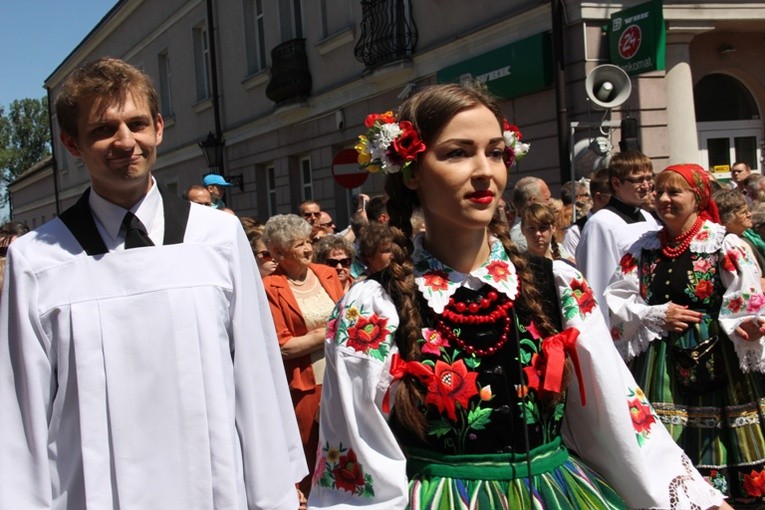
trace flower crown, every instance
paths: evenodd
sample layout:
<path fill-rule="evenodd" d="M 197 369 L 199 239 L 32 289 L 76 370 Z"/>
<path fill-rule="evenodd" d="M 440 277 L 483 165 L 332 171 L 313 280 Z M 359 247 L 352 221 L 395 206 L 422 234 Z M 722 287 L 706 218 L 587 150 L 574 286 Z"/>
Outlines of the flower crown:
<path fill-rule="evenodd" d="M 393 113 L 389 111 L 382 114 L 370 114 L 366 117 L 365 124 L 368 129 L 365 135 L 359 135 L 359 141 L 355 147 L 358 154 L 358 162 L 361 167 L 373 173 L 381 171 L 386 174 L 393 174 L 403 171 L 406 176 L 411 173 L 410 167 L 419 152 L 423 152 L 427 149 L 410 121 L 403 121 L 397 122 Z M 519 128 L 503 120 L 503 137 L 506 145 L 505 152 L 505 164 L 509 168 L 524 157 L 528 153 L 530 145 L 522 142 L 522 134 Z"/>
<path fill-rule="evenodd" d="M 419 153 L 425 151 L 426 147 L 410 121 L 403 121 L 397 122 L 392 112 L 388 111 L 382 114 L 371 114 L 366 117 L 365 124 L 368 129 L 367 134 L 359 136 L 359 142 L 355 147 L 359 155 L 358 160 L 361 167 L 373 173 L 381 171 L 387 174 L 393 174 L 402 171 L 406 172 Z"/>
<path fill-rule="evenodd" d="M 519 128 L 515 125 L 511 124 L 505 119 L 503 121 L 503 137 L 506 145 L 505 152 L 505 163 L 508 168 L 512 167 L 516 162 L 521 160 L 528 152 L 531 144 L 526 143 L 522 143 L 523 136 Z"/>

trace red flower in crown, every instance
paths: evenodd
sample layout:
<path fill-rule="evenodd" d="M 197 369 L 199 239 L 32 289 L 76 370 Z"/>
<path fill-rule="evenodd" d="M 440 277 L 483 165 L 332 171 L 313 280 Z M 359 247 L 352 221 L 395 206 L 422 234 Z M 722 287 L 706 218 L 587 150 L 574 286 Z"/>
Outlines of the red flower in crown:
<path fill-rule="evenodd" d="M 338 488 L 352 493 L 360 486 L 364 485 L 364 474 L 360 464 L 358 463 L 356 453 L 350 448 L 347 454 L 340 456 L 337 466 L 333 470 L 333 474 L 335 478 L 335 482 Z"/>
<path fill-rule="evenodd" d="M 403 133 L 391 143 L 396 154 L 404 161 L 411 161 L 415 159 L 417 154 L 426 150 L 425 144 L 421 141 L 417 132 L 413 127 L 412 123 L 408 121 L 401 121 L 399 125 Z"/>
<path fill-rule="evenodd" d="M 388 319 L 379 317 L 376 313 L 367 318 L 360 316 L 353 326 L 347 329 L 348 336 L 347 345 L 357 351 L 365 353 L 373 349 L 377 349 L 384 340 L 389 332 L 387 328 Z"/>
<path fill-rule="evenodd" d="M 365 125 L 367 128 L 371 128 L 374 126 L 375 122 L 379 121 L 384 124 L 396 122 L 392 112 L 389 111 L 381 114 L 376 113 L 368 114 L 365 120 Z"/>
<path fill-rule="evenodd" d="M 523 138 L 522 134 L 519 127 L 513 124 L 510 124 L 505 118 L 503 121 L 503 131 L 510 131 L 514 132 L 518 140 L 521 141 Z"/>
<path fill-rule="evenodd" d="M 478 394 L 477 381 L 478 373 L 468 371 L 462 359 L 450 365 L 438 359 L 435 366 L 435 377 L 430 381 L 425 402 L 436 406 L 440 413 L 446 412 L 447 417 L 453 421 L 456 421 L 456 403 L 460 404 L 464 410 L 469 407 L 469 399 Z"/>

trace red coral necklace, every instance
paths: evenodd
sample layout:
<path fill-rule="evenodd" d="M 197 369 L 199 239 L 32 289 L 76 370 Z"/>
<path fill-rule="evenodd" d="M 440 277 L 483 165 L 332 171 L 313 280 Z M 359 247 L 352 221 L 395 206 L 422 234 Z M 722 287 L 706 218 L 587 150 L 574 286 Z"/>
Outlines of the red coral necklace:
<path fill-rule="evenodd" d="M 512 324 L 512 319 L 509 311 L 515 302 L 505 297 L 500 300 L 497 291 L 490 291 L 487 296 L 472 302 L 466 302 L 456 301 L 453 296 L 436 322 L 436 328 L 443 337 L 456 344 L 467 353 L 481 357 L 494 354 L 498 350 L 507 342 Z M 466 342 L 457 335 L 444 319 L 455 325 L 472 325 L 495 324 L 503 320 L 504 326 L 498 340 L 493 344 L 484 348 L 478 348 Z"/>
<path fill-rule="evenodd" d="M 665 226 L 660 233 L 660 240 L 662 248 L 662 253 L 668 258 L 676 258 L 685 252 L 689 247 L 693 239 L 700 230 L 704 220 L 698 216 L 693 225 L 688 230 L 671 239 Z"/>

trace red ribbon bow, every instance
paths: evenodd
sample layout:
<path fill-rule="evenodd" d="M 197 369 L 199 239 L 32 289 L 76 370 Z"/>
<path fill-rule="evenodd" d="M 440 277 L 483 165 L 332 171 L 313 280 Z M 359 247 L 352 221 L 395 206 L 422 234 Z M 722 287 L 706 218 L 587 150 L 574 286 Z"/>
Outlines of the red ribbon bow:
<path fill-rule="evenodd" d="M 401 379 L 407 375 L 412 375 L 427 383 L 435 374 L 421 363 L 415 361 L 411 362 L 403 360 L 397 353 L 392 355 L 391 360 L 390 372 L 393 377 L 393 381 Z M 390 413 L 390 386 L 384 397 L 382 405 L 382 411 L 386 413 Z"/>
<path fill-rule="evenodd" d="M 586 397 L 581 369 L 576 348 L 576 342 L 580 332 L 575 328 L 569 328 L 561 332 L 546 338 L 542 342 L 542 349 L 536 360 L 533 360 L 532 365 L 523 369 L 528 379 L 528 386 L 537 391 L 559 393 L 562 389 L 562 385 L 566 353 L 571 357 L 578 381 L 580 396 L 582 405 L 586 405 Z M 542 369 L 544 373 L 540 376 L 537 369 Z"/>

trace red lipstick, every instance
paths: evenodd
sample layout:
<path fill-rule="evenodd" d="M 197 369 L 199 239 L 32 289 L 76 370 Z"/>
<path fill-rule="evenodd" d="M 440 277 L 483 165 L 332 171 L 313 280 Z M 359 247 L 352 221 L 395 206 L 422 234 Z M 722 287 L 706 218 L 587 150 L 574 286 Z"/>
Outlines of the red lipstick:
<path fill-rule="evenodd" d="M 491 190 L 480 190 L 468 194 L 466 197 L 469 200 L 475 203 L 482 204 L 490 204 L 492 201 L 495 195 Z"/>

